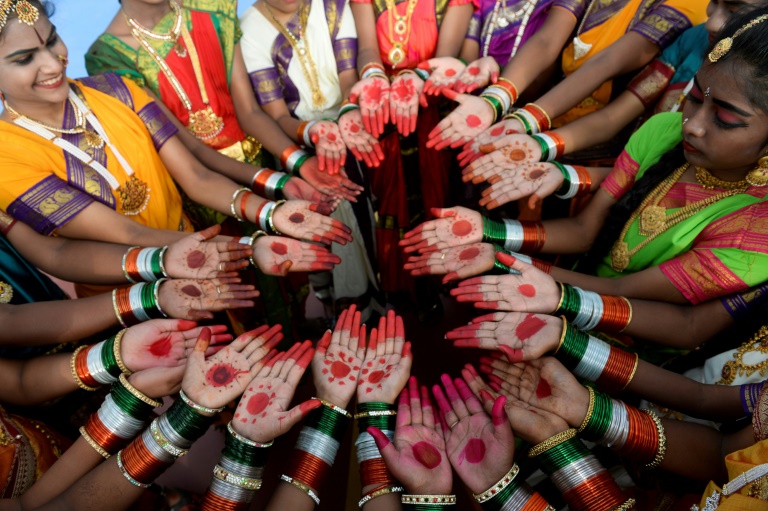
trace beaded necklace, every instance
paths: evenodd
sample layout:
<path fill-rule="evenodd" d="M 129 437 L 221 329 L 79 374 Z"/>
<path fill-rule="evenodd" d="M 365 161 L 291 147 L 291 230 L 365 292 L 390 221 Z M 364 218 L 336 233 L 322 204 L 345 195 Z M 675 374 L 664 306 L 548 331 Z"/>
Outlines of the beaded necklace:
<path fill-rule="evenodd" d="M 522 16 L 523 18 L 517 32 L 515 40 L 509 58 L 514 57 L 518 49 L 530 18 L 536 7 L 538 0 L 528 0 L 523 7 L 519 9 L 510 16 L 506 15 L 506 0 L 497 0 L 494 6 L 493 14 L 489 23 L 485 28 L 482 56 L 487 58 L 495 26 L 503 29 L 509 25 L 509 20 L 515 20 Z M 503 15 L 499 15 L 500 7 Z"/>
<path fill-rule="evenodd" d="M 130 26 L 144 36 L 153 39 L 163 41 L 172 41 L 176 43 L 174 50 L 181 58 L 185 58 L 187 54 L 187 50 L 179 41 L 179 37 L 181 33 L 181 28 L 183 21 L 183 13 L 179 5 L 175 1 L 170 0 L 170 7 L 175 15 L 174 25 L 169 33 L 158 33 L 148 29 L 135 20 L 126 16 L 127 21 Z"/>

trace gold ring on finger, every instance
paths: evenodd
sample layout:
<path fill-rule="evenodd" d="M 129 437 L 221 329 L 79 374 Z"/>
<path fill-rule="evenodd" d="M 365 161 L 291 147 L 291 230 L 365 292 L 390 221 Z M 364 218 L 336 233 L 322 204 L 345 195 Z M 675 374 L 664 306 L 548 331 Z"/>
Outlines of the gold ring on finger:
<path fill-rule="evenodd" d="M 452 430 L 455 426 L 459 424 L 460 420 L 456 420 L 454 423 L 449 426 L 449 430 L 450 429 Z"/>
<path fill-rule="evenodd" d="M 216 290 L 217 290 L 217 294 L 220 295 L 221 293 L 219 286 L 215 286 Z"/>

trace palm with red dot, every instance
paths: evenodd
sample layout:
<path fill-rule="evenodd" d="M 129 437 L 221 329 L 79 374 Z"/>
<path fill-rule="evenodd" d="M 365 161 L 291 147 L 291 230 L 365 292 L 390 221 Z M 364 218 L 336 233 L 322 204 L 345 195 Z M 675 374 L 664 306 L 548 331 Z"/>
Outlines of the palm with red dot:
<path fill-rule="evenodd" d="M 428 135 L 427 147 L 441 150 L 449 147 L 454 148 L 461 147 L 479 135 L 494 123 L 495 113 L 491 105 L 481 98 L 473 95 L 461 94 L 449 89 L 443 89 L 442 94 L 450 100 L 458 102 L 459 106 L 440 122 Z"/>
<path fill-rule="evenodd" d="M 463 93 L 469 93 L 479 88 L 487 85 L 491 83 L 496 83 L 500 72 L 500 68 L 494 57 L 483 57 L 470 63 L 459 76 L 453 84 L 453 89 L 458 92 Z"/>
<path fill-rule="evenodd" d="M 359 403 L 372 402 L 394 403 L 409 378 L 412 361 L 411 347 L 409 342 L 405 341 L 403 319 L 390 310 L 386 317 L 380 318 L 378 327 L 371 330 L 370 337 L 361 369 L 357 389 L 357 398 Z"/>
<path fill-rule="evenodd" d="M 471 491 L 476 494 L 482 493 L 502 478 L 507 471 L 512 467 L 514 454 L 514 437 L 504 411 L 505 398 L 500 398 L 494 403 L 490 417 L 484 410 L 482 405 L 462 379 L 452 380 L 447 374 L 441 377 L 442 386 L 434 385 L 433 390 L 442 419 L 448 457 L 456 472 Z"/>
<path fill-rule="evenodd" d="M 524 129 L 518 120 L 510 118 L 502 120 L 494 124 L 485 130 L 476 137 L 464 145 L 461 152 L 457 156 L 460 167 L 465 167 L 484 155 L 496 150 L 497 146 L 496 143 L 499 142 L 498 148 L 503 147 L 500 141 L 504 140 L 508 137 L 516 133 L 525 133 Z"/>
<path fill-rule="evenodd" d="M 271 275 L 284 276 L 289 272 L 327 271 L 333 269 L 335 265 L 341 263 L 341 258 L 324 247 L 283 237 L 271 236 L 262 236 L 256 239 L 254 246 L 253 258 L 260 270 L 266 274 Z"/>
<path fill-rule="evenodd" d="M 405 234 L 404 239 L 398 243 L 403 247 L 406 254 L 418 251 L 422 253 L 432 252 L 449 248 L 482 242 L 483 230 L 482 216 L 477 212 L 460 206 L 452 208 L 444 209 L 433 208 L 431 212 L 437 219 L 425 222 Z"/>
<path fill-rule="evenodd" d="M 339 173 L 340 167 L 345 166 L 346 156 L 346 149 L 337 125 L 333 122 L 329 121 L 318 121 L 310 127 L 309 132 L 312 141 L 315 146 L 320 171 L 326 171 L 332 175 Z"/>
<path fill-rule="evenodd" d="M 493 185 L 483 190 L 479 205 L 491 210 L 519 199 L 529 197 L 528 201 L 529 207 L 533 208 L 539 200 L 556 192 L 564 181 L 562 173 L 553 163 L 535 163 L 522 165 L 511 171 L 491 176 L 487 181 Z"/>
<path fill-rule="evenodd" d="M 385 156 L 383 151 L 377 139 L 374 137 L 363 128 L 363 122 L 360 110 L 350 110 L 343 114 L 339 119 L 339 126 L 342 137 L 348 149 L 350 150 L 357 160 L 363 161 L 370 168 L 379 167 Z"/>
<path fill-rule="evenodd" d="M 490 149 L 499 144 L 489 144 L 481 147 L 481 152 L 487 152 L 462 170 L 462 179 L 465 183 L 470 181 L 474 184 L 479 184 L 486 181 L 493 183 L 524 165 L 538 162 L 541 158 L 541 149 L 537 142 L 526 136 L 515 135 L 516 139 L 496 149 Z"/>
<path fill-rule="evenodd" d="M 364 129 L 376 139 L 383 133 L 385 124 L 389 122 L 390 94 L 390 84 L 387 78 L 374 76 L 361 79 L 352 88 L 350 94 L 350 101 L 359 105 L 363 123 Z"/>
<path fill-rule="evenodd" d="M 333 333 L 327 332 L 319 342 L 315 356 L 312 361 L 313 376 L 318 397 L 345 409 L 354 395 L 365 352 L 366 327 L 360 325 L 361 315 L 353 304 L 349 309 L 343 311 L 340 315 Z"/>
<path fill-rule="evenodd" d="M 246 267 L 248 263 L 247 258 L 250 254 L 249 248 L 235 241 L 225 242 L 209 241 L 221 232 L 221 226 L 215 225 L 197 233 L 192 234 L 176 242 L 169 245 L 164 257 L 164 265 L 169 276 L 178 279 L 208 279 L 237 276 L 236 272 Z"/>
<path fill-rule="evenodd" d="M 296 343 L 286 352 L 279 354 L 272 352 L 269 359 L 250 382 L 236 409 L 232 424 L 236 432 L 251 440 L 262 443 L 268 442 L 285 433 L 311 410 L 321 406 L 321 402 L 315 399 L 309 400 L 289 409 L 290 404 L 296 389 L 314 354 L 311 341 L 302 343 Z"/>
<path fill-rule="evenodd" d="M 413 276 L 432 275 L 444 275 L 443 284 L 485 273 L 491 270 L 494 265 L 496 249 L 493 245 L 485 243 L 475 243 L 446 249 L 436 252 L 429 252 L 409 257 L 408 262 L 404 265 L 404 269 L 410 271 Z"/>
<path fill-rule="evenodd" d="M 424 86 L 424 82 L 415 73 L 411 72 L 398 75 L 392 80 L 390 97 L 391 99 L 391 106 L 390 110 L 392 120 L 401 135 L 407 136 L 416 131 L 418 109 L 420 104 L 424 107 L 428 106 L 426 98 L 422 93 Z"/>
<path fill-rule="evenodd" d="M 254 286 L 239 284 L 240 278 L 221 278 L 212 280 L 173 279 L 161 283 L 158 293 L 158 301 L 163 310 L 168 316 L 193 320 L 209 319 L 213 318 L 213 312 L 237 308 L 245 308 L 254 306 L 252 299 L 259 295 Z"/>
<path fill-rule="evenodd" d="M 466 67 L 463 62 L 456 58 L 452 57 L 438 57 L 426 61 L 419 64 L 418 68 L 429 71 L 430 75 L 424 86 L 424 93 L 428 95 L 439 95 L 443 90 L 451 87 L 455 84 Z"/>
<path fill-rule="evenodd" d="M 297 239 L 322 243 L 329 245 L 333 242 L 339 243 L 343 245 L 352 240 L 351 229 L 339 221 L 321 214 L 317 213 L 317 205 L 307 201 L 291 200 L 275 208 L 273 215 L 273 222 L 275 227 L 279 232 Z"/>
<path fill-rule="evenodd" d="M 345 171 L 342 169 L 336 174 L 332 174 L 320 170 L 319 165 L 318 158 L 313 156 L 307 159 L 299 168 L 299 173 L 304 180 L 318 191 L 331 197 L 345 199 L 356 203 L 356 197 L 362 192 L 363 188 L 349 179 Z"/>
<path fill-rule="evenodd" d="M 373 436 L 389 470 L 406 487 L 408 494 L 450 494 L 452 486 L 452 470 L 448 458 L 442 429 L 438 421 L 426 387 L 419 387 L 416 377 L 411 377 L 407 388 L 400 394 L 394 442 L 390 442 L 386 435 L 376 428 L 369 428 L 369 433 Z"/>

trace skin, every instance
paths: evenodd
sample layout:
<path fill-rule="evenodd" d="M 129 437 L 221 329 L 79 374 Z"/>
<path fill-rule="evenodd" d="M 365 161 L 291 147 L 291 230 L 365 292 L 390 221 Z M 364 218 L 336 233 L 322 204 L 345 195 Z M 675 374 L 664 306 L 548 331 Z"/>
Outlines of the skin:
<path fill-rule="evenodd" d="M 359 109 L 349 111 L 342 115 L 339 119 L 338 123 L 341 135 L 348 149 L 354 156 L 358 160 L 362 161 L 370 168 L 375 168 L 379 167 L 385 156 L 383 150 L 377 140 L 364 129 L 363 124 L 363 119 Z"/>
<path fill-rule="evenodd" d="M 285 276 L 290 272 L 299 272 L 331 270 L 341 262 L 341 257 L 331 253 L 324 247 L 314 244 L 301 242 L 284 237 L 270 236 L 261 236 L 255 240 L 253 258 L 260 270 L 269 275 Z"/>
<path fill-rule="evenodd" d="M 493 268 L 495 259 L 495 246 L 485 243 L 479 243 L 444 249 L 440 251 L 421 254 L 409 257 L 408 261 L 403 268 L 414 276 L 429 275 L 446 275 L 443 279 L 444 284 L 488 272 Z"/>

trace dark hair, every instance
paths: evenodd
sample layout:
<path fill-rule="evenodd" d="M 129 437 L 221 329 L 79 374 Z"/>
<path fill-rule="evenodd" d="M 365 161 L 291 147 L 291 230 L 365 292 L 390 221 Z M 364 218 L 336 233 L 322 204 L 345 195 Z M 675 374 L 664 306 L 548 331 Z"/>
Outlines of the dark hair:
<path fill-rule="evenodd" d="M 629 218 L 648 194 L 662 181 L 685 162 L 682 146 L 678 145 L 662 156 L 658 163 L 649 168 L 627 193 L 613 206 L 603 226 L 589 251 L 579 263 L 579 270 L 585 273 L 594 273 L 597 267 L 609 253 Z M 752 73 L 748 79 L 752 86 L 747 86 L 745 92 L 750 102 L 761 111 L 768 112 L 768 98 L 764 85 L 768 79 L 768 19 L 744 31 L 734 39 L 730 51 L 712 65 L 719 66 L 740 66 L 738 75 L 731 70 L 737 77 Z M 757 8 L 749 6 L 740 10 L 730 18 L 717 35 L 715 41 L 728 37 L 732 38 L 735 32 L 758 16 L 768 15 L 768 6 Z M 708 61 L 708 55 L 717 43 L 712 43 L 705 53 L 705 62 Z"/>

